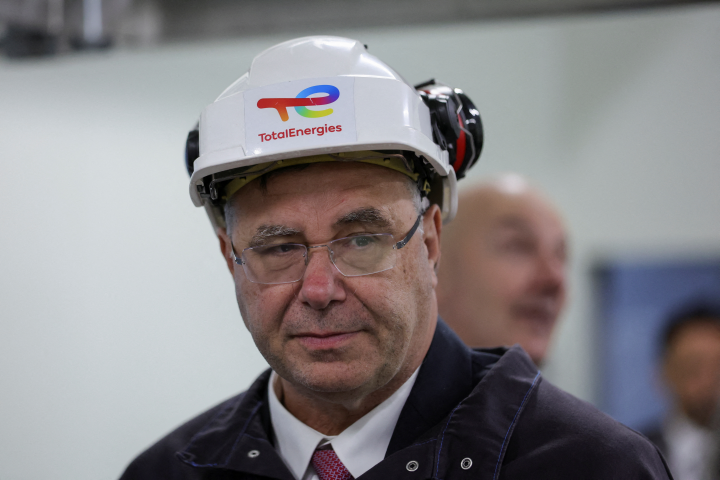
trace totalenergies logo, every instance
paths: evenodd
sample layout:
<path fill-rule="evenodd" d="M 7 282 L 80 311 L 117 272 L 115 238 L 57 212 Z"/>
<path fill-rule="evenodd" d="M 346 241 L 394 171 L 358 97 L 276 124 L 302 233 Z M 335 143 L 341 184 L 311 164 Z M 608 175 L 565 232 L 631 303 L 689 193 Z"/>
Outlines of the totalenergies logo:
<path fill-rule="evenodd" d="M 312 106 L 318 106 L 330 104 L 334 102 L 338 99 L 340 94 L 339 89 L 331 85 L 316 85 L 303 90 L 294 98 L 262 98 L 257 103 L 257 107 L 261 109 L 268 108 L 275 108 L 283 122 L 290 120 L 287 110 L 288 107 L 294 107 L 296 112 L 303 117 L 312 118 L 318 118 L 327 116 L 333 113 L 333 109 L 330 108 L 322 110 L 311 110 L 305 107 Z M 328 95 L 319 97 L 310 97 L 312 94 L 324 93 Z"/>

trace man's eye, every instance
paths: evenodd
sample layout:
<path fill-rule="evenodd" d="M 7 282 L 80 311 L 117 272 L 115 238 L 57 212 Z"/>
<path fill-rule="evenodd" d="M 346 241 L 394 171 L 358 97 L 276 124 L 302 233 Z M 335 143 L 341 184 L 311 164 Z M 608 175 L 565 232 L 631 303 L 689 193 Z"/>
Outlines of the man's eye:
<path fill-rule="evenodd" d="M 521 239 L 514 239 L 504 243 L 503 248 L 505 251 L 513 253 L 529 253 L 534 249 L 534 245 L 532 241 Z"/>
<path fill-rule="evenodd" d="M 291 244 L 282 244 L 278 245 L 265 246 L 259 249 L 258 253 L 264 255 L 275 256 L 279 256 L 288 255 L 298 251 L 301 249 L 301 245 Z"/>
<path fill-rule="evenodd" d="M 350 245 L 357 248 L 361 248 L 369 246 L 376 241 L 373 237 L 365 236 L 358 236 L 350 238 Z"/>

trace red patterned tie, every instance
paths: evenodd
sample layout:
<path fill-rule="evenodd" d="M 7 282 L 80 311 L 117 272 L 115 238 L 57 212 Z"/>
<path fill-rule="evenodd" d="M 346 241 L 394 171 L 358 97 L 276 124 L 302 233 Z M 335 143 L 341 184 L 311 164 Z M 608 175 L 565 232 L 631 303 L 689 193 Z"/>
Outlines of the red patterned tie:
<path fill-rule="evenodd" d="M 312 459 L 312 463 L 320 479 L 321 480 L 353 480 L 353 477 L 340 460 L 333 449 L 327 449 L 325 450 L 316 450 L 313 454 Z"/>

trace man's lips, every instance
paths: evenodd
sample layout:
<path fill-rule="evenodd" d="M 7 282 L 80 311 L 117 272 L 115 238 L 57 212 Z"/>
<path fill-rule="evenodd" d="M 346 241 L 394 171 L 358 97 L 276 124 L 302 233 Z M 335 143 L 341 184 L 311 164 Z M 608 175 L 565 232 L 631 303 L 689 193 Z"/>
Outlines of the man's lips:
<path fill-rule="evenodd" d="M 356 331 L 351 332 L 317 332 L 301 333 L 293 336 L 308 349 L 331 349 L 340 347 L 347 342 L 354 338 L 360 332 Z"/>
<path fill-rule="evenodd" d="M 537 332 L 535 333 L 549 333 L 555 323 L 557 316 L 557 312 L 549 303 L 532 304 L 518 305 L 513 309 L 514 316 L 519 320 L 530 323 Z"/>

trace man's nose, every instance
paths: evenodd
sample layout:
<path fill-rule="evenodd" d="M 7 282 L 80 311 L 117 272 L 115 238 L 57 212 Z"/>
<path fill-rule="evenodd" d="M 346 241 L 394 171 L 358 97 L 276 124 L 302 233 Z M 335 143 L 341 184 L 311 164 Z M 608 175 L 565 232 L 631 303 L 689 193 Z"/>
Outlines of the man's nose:
<path fill-rule="evenodd" d="M 544 292 L 550 294 L 556 294 L 564 292 L 565 287 L 566 269 L 565 262 L 553 253 L 547 252 L 538 254 L 536 269 L 536 279 L 537 283 Z"/>
<path fill-rule="evenodd" d="M 308 249 L 308 263 L 303 277 L 301 281 L 301 286 L 298 298 L 312 308 L 320 310 L 326 308 L 332 301 L 344 301 L 346 297 L 345 287 L 342 278 L 344 278 L 333 264 L 330 258 L 331 253 L 327 247 L 322 248 Z"/>

